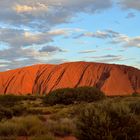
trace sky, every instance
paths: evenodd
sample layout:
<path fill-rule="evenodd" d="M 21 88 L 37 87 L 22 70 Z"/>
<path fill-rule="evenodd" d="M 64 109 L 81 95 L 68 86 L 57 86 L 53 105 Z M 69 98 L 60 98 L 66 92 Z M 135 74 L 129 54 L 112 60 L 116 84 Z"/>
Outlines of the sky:
<path fill-rule="evenodd" d="M 135 67 L 140 69 L 140 0 L 23 0 L 0 0 L 0 71 L 3 71 L 36 64 L 45 63 L 58 64 L 66 62 L 77 61 L 84 61 L 119 64 L 127 65 Z"/>

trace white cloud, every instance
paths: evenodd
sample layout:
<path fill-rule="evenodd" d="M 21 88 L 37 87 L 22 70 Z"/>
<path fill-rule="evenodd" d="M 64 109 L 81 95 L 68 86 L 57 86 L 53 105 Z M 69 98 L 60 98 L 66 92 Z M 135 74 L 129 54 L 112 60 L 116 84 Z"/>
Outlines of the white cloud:
<path fill-rule="evenodd" d="M 114 38 L 113 39 L 112 43 L 122 44 L 122 46 L 127 48 L 128 47 L 135 47 L 140 48 L 140 36 L 132 37 L 130 37 L 126 35 L 120 34 L 118 37 Z"/>
<path fill-rule="evenodd" d="M 28 65 L 31 64 L 45 62 L 59 62 L 63 60 L 58 60 L 51 59 L 52 53 L 58 52 L 62 52 L 67 51 L 55 46 L 51 46 L 47 44 L 53 43 L 54 37 L 58 36 L 69 37 L 74 34 L 82 31 L 78 28 L 68 28 L 54 29 L 56 25 L 58 25 L 66 23 L 71 22 L 73 17 L 75 17 L 80 13 L 86 13 L 95 14 L 96 12 L 100 12 L 112 6 L 112 0 L 105 0 L 103 3 L 102 0 L 82 0 L 78 1 L 74 0 L 11 0 L 0 0 L 0 24 L 2 23 L 6 28 L 0 28 L 0 43 L 5 43 L 8 47 L 0 49 L 0 58 L 6 61 L 10 61 L 10 64 L 6 62 L 4 63 L 9 66 L 1 64 L 1 68 L 6 66 L 6 69 L 16 68 L 18 64 L 18 66 Z M 36 45 L 36 48 L 32 47 Z M 27 29 L 26 31 L 23 29 Z"/>
<path fill-rule="evenodd" d="M 119 62 L 117 61 L 122 61 L 126 60 L 122 57 L 124 56 L 118 55 L 109 55 L 111 54 L 107 55 L 97 56 L 90 57 L 88 58 L 94 59 L 94 61 L 98 62 L 102 62 L 106 63 L 117 62 L 115 61 Z"/>
<path fill-rule="evenodd" d="M 103 11 L 108 8 L 112 7 L 112 0 L 53 0 L 0 0 L 0 22 L 8 28 L 0 28 L 0 43 L 5 43 L 7 47 L 0 50 L 0 59 L 2 59 L 6 62 L 1 62 L 0 67 L 13 68 L 17 66 L 21 66 L 28 65 L 36 63 L 40 63 L 47 62 L 63 62 L 63 59 L 57 59 L 51 58 L 52 52 L 61 52 L 66 51 L 61 48 L 56 46 L 48 45 L 53 42 L 55 36 L 59 36 L 68 37 L 72 37 L 76 35 L 77 38 L 84 37 L 90 37 L 95 38 L 106 39 L 113 42 L 121 45 L 124 47 L 140 47 L 140 37 L 138 36 L 132 37 L 109 30 L 93 32 L 88 32 L 82 29 L 76 28 L 67 28 L 55 29 L 57 25 L 72 22 L 73 17 L 75 17 L 80 13 L 95 14 L 95 13 Z M 121 5 L 126 9 L 133 9 L 140 10 L 140 6 L 139 0 L 120 0 Z M 90 53 L 94 52 L 94 50 L 84 50 L 78 53 Z M 130 14 L 127 16 L 131 17 L 134 15 Z M 11 64 L 9 66 L 9 60 Z M 33 47 L 35 44 L 36 48 Z M 22 29 L 27 29 L 26 31 Z"/>
<path fill-rule="evenodd" d="M 44 51 L 40 51 L 33 48 L 9 48 L 9 49 L 1 51 L 0 52 L 0 71 L 2 71 L 8 69 L 14 69 L 14 68 L 26 66 L 40 63 L 60 63 L 66 61 L 66 58 L 65 60 L 63 59 L 57 58 L 57 59 L 52 57 L 52 55 L 51 53 L 57 52 L 56 53 L 60 51 L 58 50 L 50 51 L 48 50 Z"/>
<path fill-rule="evenodd" d="M 49 10 L 48 9 L 48 6 L 44 4 L 38 3 L 36 3 L 36 6 L 20 5 L 18 4 L 14 5 L 13 9 L 18 13 L 31 12 L 45 11 Z"/>
<path fill-rule="evenodd" d="M 52 27 L 59 24 L 64 23 L 70 22 L 73 17 L 82 12 L 83 13 L 89 13 L 94 14 L 95 12 L 102 11 L 112 6 L 112 0 L 104 0 L 104 2 L 101 1 L 103 0 L 82 0 L 78 1 L 74 0 L 23 0 L 12 0 L 12 3 L 11 0 L 1 0 L 0 3 L 0 21 L 1 21 L 6 24 L 9 24 L 14 26 L 18 26 L 22 25 L 40 30 L 47 30 Z"/>
<path fill-rule="evenodd" d="M 67 51 L 60 48 L 61 47 L 53 46 L 46 46 L 42 47 L 39 51 L 40 52 L 45 52 L 49 53 L 58 52 L 65 52 Z"/>
<path fill-rule="evenodd" d="M 51 29 L 49 32 L 48 30 L 48 34 L 53 35 L 57 35 L 55 36 L 60 35 L 66 36 L 65 37 L 70 35 L 74 33 L 78 33 L 84 31 L 84 29 L 76 28 L 61 28 L 57 29 Z"/>
<path fill-rule="evenodd" d="M 0 56 L 1 64 L 0 62 L 1 71 L 5 69 L 8 69 L 30 65 L 38 63 L 46 63 L 50 61 L 53 62 L 52 57 L 54 55 L 59 52 L 66 52 L 66 50 L 62 49 L 59 47 L 47 45 L 47 46 L 45 45 L 53 41 L 53 39 L 52 38 L 61 34 L 56 33 L 52 32 L 47 32 L 41 33 L 43 32 L 35 33 L 25 31 L 13 29 L 0 28 L 0 42 L 4 42 L 8 44 L 9 47 L 8 48 L 4 48 L 0 50 Z M 54 62 L 58 62 L 56 60 L 56 58 Z M 37 47 L 34 47 L 34 43 L 35 45 Z"/>
<path fill-rule="evenodd" d="M 98 52 L 95 50 L 83 50 L 78 52 L 79 53 L 84 53 L 82 54 L 89 53 Z"/>
<path fill-rule="evenodd" d="M 39 45 L 40 44 L 51 42 L 53 41 L 52 38 L 47 32 L 43 33 L 33 33 L 35 34 L 21 30 L 12 29 L 0 28 L 0 42 L 3 42 L 9 44 L 10 47 L 23 47 L 35 44 Z"/>
<path fill-rule="evenodd" d="M 100 39 L 109 39 L 109 41 L 113 44 L 119 44 L 124 47 L 136 47 L 140 48 L 140 36 L 130 37 L 127 35 L 116 32 L 112 30 L 105 30 L 105 31 L 89 32 L 85 32 L 75 37 L 75 39 L 83 37 L 99 38 Z"/>
<path fill-rule="evenodd" d="M 24 5 L 17 5 L 13 8 L 16 12 L 20 13 L 21 12 L 28 12 L 33 10 L 34 9 L 36 8 L 30 6 Z"/>

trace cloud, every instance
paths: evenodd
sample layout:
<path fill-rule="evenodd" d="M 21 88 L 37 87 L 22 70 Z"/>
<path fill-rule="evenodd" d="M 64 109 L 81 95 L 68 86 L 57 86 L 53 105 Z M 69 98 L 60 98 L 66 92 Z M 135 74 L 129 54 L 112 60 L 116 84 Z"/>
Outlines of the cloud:
<path fill-rule="evenodd" d="M 128 9 L 132 9 L 140 11 L 140 1 L 138 0 L 120 0 L 119 3 L 121 4 L 123 8 Z"/>
<path fill-rule="evenodd" d="M 37 3 L 36 6 L 20 5 L 18 4 L 13 7 L 14 10 L 18 13 L 31 12 L 43 11 L 47 11 L 48 8 L 47 5 L 39 3 Z"/>
<path fill-rule="evenodd" d="M 22 58 L 26 58 L 31 60 L 32 58 L 37 60 L 38 59 L 41 57 L 46 57 L 48 54 L 41 53 L 35 49 L 31 48 L 23 48 L 17 47 L 19 48 L 10 48 L 5 50 L 1 50 L 0 53 L 0 59 L 2 59 L 6 61 L 8 60 L 9 61 L 14 61 L 19 59 L 20 60 Z"/>
<path fill-rule="evenodd" d="M 79 35 L 75 37 L 76 39 L 82 37 L 88 37 L 99 38 L 104 39 L 110 37 L 108 33 L 106 32 L 104 32 L 98 31 L 94 33 L 92 32 L 86 32 Z"/>
<path fill-rule="evenodd" d="M 19 13 L 22 12 L 28 12 L 33 10 L 34 9 L 36 8 L 30 6 L 24 5 L 20 6 L 22 5 L 16 5 L 14 8 L 15 11 Z"/>
<path fill-rule="evenodd" d="M 65 50 L 60 47 L 52 45 L 55 37 L 67 37 L 74 38 L 88 37 L 102 39 L 106 40 L 115 44 L 120 45 L 124 47 L 140 47 L 140 43 L 139 36 L 132 37 L 110 30 L 92 32 L 77 28 L 65 28 L 55 29 L 60 25 L 64 25 L 65 23 L 69 23 L 74 21 L 76 16 L 82 13 L 90 14 L 95 15 L 93 14 L 99 13 L 111 7 L 112 7 L 112 0 L 103 0 L 105 1 L 99 0 L 11 0 L 0 0 L 0 25 L 4 27 L 0 29 L 0 43 L 7 45 L 4 49 L 3 45 L 1 50 L 0 48 L 0 59 L 2 59 L 6 62 L 0 62 L 0 67 L 4 69 L 4 67 L 8 69 L 12 68 L 16 68 L 17 66 L 21 66 L 28 65 L 36 63 L 63 62 L 63 58 L 61 59 L 55 58 L 57 53 L 65 52 Z M 120 0 L 121 4 L 126 9 L 133 9 L 140 10 L 138 0 L 131 1 L 129 0 Z M 78 53 L 90 53 L 94 52 L 94 50 L 84 50 Z M 128 15 L 129 18 L 135 16 L 130 13 Z"/>
<path fill-rule="evenodd" d="M 116 32 L 112 30 L 106 30 L 102 31 L 92 32 L 87 32 L 87 31 L 73 38 L 78 39 L 82 37 L 87 37 L 96 38 L 109 40 L 110 43 L 115 44 L 119 44 L 123 47 L 135 47 L 140 48 L 140 36 L 130 37 L 124 34 L 122 34 L 118 32 Z"/>
<path fill-rule="evenodd" d="M 124 47 L 126 48 L 131 47 L 135 47 L 140 48 L 140 36 L 132 37 L 130 37 L 126 35 L 121 34 L 117 37 L 112 39 L 114 40 L 110 43 L 115 44 L 120 44 Z"/>
<path fill-rule="evenodd" d="M 127 13 L 129 14 L 125 17 L 128 19 L 134 18 L 135 16 L 135 14 L 131 12 L 132 13 Z"/>
<path fill-rule="evenodd" d="M 41 45 L 47 43 L 53 42 L 53 38 L 57 36 L 63 36 L 65 37 L 70 35 L 74 33 L 82 31 L 82 29 L 74 28 L 66 28 L 54 29 L 44 32 L 36 32 L 38 33 L 32 32 L 21 30 L 16 29 L 0 28 L 0 42 L 2 42 L 7 44 L 11 47 L 24 47 L 34 45 Z"/>
<path fill-rule="evenodd" d="M 0 68 L 7 67 L 10 63 L 10 61 L 6 61 L 2 59 L 0 59 Z"/>
<path fill-rule="evenodd" d="M 62 35 L 66 37 L 68 37 L 70 34 L 70 36 L 75 33 L 78 33 L 84 31 L 84 29 L 78 28 L 61 28 L 57 29 L 53 29 L 47 32 L 51 35 L 56 36 Z"/>
<path fill-rule="evenodd" d="M 102 0 L 82 0 L 78 1 L 72 0 L 39 0 L 23 0 L 12 0 L 12 3 L 11 0 L 1 0 L 0 3 L 0 19 L 3 23 L 12 25 L 18 27 L 22 25 L 25 26 L 40 30 L 47 30 L 52 27 L 59 24 L 70 22 L 73 17 L 80 13 L 89 13 L 93 14 L 97 12 L 102 11 L 112 6 L 112 0 L 105 0 L 103 3 Z"/>
<path fill-rule="evenodd" d="M 50 52 L 46 51 L 42 51 L 42 52 L 37 50 L 33 48 L 28 48 L 22 49 L 24 48 L 18 48 L 14 49 L 12 48 L 8 48 L 10 49 L 0 51 L 0 71 L 3 71 L 9 69 L 13 69 L 19 67 L 27 66 L 35 64 L 46 63 L 59 63 L 67 61 L 65 60 L 67 59 L 56 58 L 52 57 L 52 53 L 54 53 L 54 52 L 50 50 Z M 57 50 L 55 53 L 58 52 Z"/>
<path fill-rule="evenodd" d="M 117 50 L 120 52 L 125 52 L 125 49 L 120 49 L 122 50 Z"/>
<path fill-rule="evenodd" d="M 10 64 L 5 61 L 6 66 L 1 63 L 1 67 L 8 69 L 12 68 L 16 68 L 18 66 L 22 66 L 37 63 L 50 62 L 48 61 L 54 62 L 52 59 L 52 53 L 54 56 L 56 52 L 58 53 L 66 51 L 56 46 L 50 46 L 49 44 L 53 42 L 55 37 L 59 36 L 64 37 L 69 37 L 81 32 L 81 29 L 77 28 L 67 28 L 55 29 L 55 26 L 66 23 L 72 22 L 73 18 L 77 16 L 77 15 L 81 13 L 94 14 L 98 12 L 104 11 L 112 6 L 112 0 L 105 0 L 103 3 L 102 0 L 82 0 L 78 1 L 74 0 L 11 0 L 0 0 L 0 25 L 2 25 L 0 29 L 0 43 L 7 45 L 0 50 L 0 58 L 6 61 L 10 61 Z M 60 61 L 60 58 L 54 61 L 56 62 Z"/>
<path fill-rule="evenodd" d="M 98 56 L 94 56 L 91 58 L 117 58 L 122 56 L 118 55 L 109 55 L 111 54 L 107 55 Z"/>
<path fill-rule="evenodd" d="M 75 37 L 75 39 L 83 37 L 89 37 L 103 39 L 111 38 L 116 37 L 120 34 L 119 33 L 112 30 L 104 30 L 106 31 L 101 31 L 91 32 L 87 32 L 87 31 Z"/>
<path fill-rule="evenodd" d="M 6 43 L 11 47 L 22 47 L 29 46 L 35 44 L 39 45 L 40 44 L 51 42 L 53 41 L 51 35 L 50 36 L 47 32 L 45 33 L 31 33 L 26 31 L 14 29 L 0 28 L 0 41 Z"/>
<path fill-rule="evenodd" d="M 89 53 L 98 52 L 95 50 L 82 50 L 84 51 L 81 51 L 77 52 L 82 54 L 85 53 Z"/>
<path fill-rule="evenodd" d="M 46 46 L 42 48 L 38 51 L 41 52 L 45 52 L 49 53 L 58 52 L 66 52 L 66 50 L 64 50 L 58 47 L 54 46 Z"/>
<path fill-rule="evenodd" d="M 52 62 L 54 61 L 50 60 L 53 56 L 54 58 L 56 54 L 63 52 L 67 52 L 69 50 L 61 49 L 60 47 L 51 45 L 47 45 L 52 42 L 53 42 L 54 38 L 58 36 L 61 37 L 59 36 L 65 37 L 77 32 L 80 32 L 81 30 L 77 28 L 68 28 L 52 29 L 46 32 L 31 32 L 24 30 L 16 29 L 0 28 L 0 42 L 3 44 L 7 44 L 5 45 L 9 47 L 2 47 L 0 50 L 0 59 L 2 59 L 5 61 L 10 61 L 10 63 L 5 62 L 6 65 L 5 65 L 1 63 L 1 70 L 7 69 L 8 66 L 8 69 L 14 68 L 26 65 L 30 65 L 38 63 L 43 63 Z M 54 63 L 55 62 L 59 62 L 60 59 L 58 59 L 58 61 L 55 59 Z"/>
<path fill-rule="evenodd" d="M 58 47 L 54 46 L 46 46 L 39 48 L 41 49 L 36 49 L 36 48 L 29 46 L 31 47 L 13 47 L 15 46 L 11 47 L 7 49 L 0 50 L 0 60 L 2 60 L 4 61 L 0 61 L 1 63 L 1 67 L 3 66 L 2 64 L 7 64 L 9 69 L 10 68 L 12 67 L 14 68 L 22 66 L 35 64 L 38 63 L 47 63 L 52 57 L 54 55 L 59 52 L 66 52 L 66 50 L 64 50 Z"/>
<path fill-rule="evenodd" d="M 47 60 L 50 60 L 55 53 L 60 52 L 64 52 L 67 50 L 64 50 L 58 47 L 52 46 L 45 46 L 43 45 L 52 42 L 53 40 L 52 38 L 57 35 L 52 33 L 50 34 L 49 32 L 41 33 L 33 33 L 25 31 L 13 29 L 1 29 L 0 27 L 0 41 L 5 43 L 9 46 L 0 50 L 0 60 L 2 60 L 4 61 L 0 63 L 1 71 L 3 70 L 20 67 L 28 65 L 30 65 L 38 63 L 45 63 L 50 62 Z M 33 46 L 35 45 L 36 47 Z"/>
<path fill-rule="evenodd" d="M 123 61 L 126 60 L 122 57 L 124 56 L 118 55 L 109 55 L 111 54 L 107 55 L 98 56 L 88 57 L 90 58 L 95 60 L 93 61 L 100 62 L 108 63 L 113 62 Z"/>

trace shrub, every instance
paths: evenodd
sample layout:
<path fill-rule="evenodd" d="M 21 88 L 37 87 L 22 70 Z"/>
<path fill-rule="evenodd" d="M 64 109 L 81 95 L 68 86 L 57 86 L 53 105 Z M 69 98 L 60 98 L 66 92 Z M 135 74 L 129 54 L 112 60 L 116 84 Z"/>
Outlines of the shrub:
<path fill-rule="evenodd" d="M 30 108 L 28 109 L 27 110 L 28 115 L 29 114 L 36 115 L 39 114 L 37 115 L 41 114 L 45 114 L 44 113 L 42 109 L 34 108 Z"/>
<path fill-rule="evenodd" d="M 23 100 L 30 100 L 30 101 L 35 101 L 37 98 L 39 98 L 38 96 L 34 96 L 34 95 L 29 94 L 25 96 L 21 96 Z M 40 98 L 42 98 L 40 97 Z"/>
<path fill-rule="evenodd" d="M 100 100 L 104 98 L 105 97 L 104 93 L 97 89 L 93 87 L 81 87 L 77 88 L 70 88 L 58 89 L 49 93 L 44 99 L 44 103 L 47 104 L 51 105 L 62 104 L 68 105 L 69 104 L 80 102 L 82 101 L 89 102 Z"/>
<path fill-rule="evenodd" d="M 26 112 L 27 108 L 21 105 L 16 105 L 11 108 L 11 109 L 13 113 L 13 116 L 20 116 L 24 114 Z"/>
<path fill-rule="evenodd" d="M 8 107 L 0 106 L 0 120 L 5 119 L 10 119 L 14 116 L 19 116 L 23 115 L 26 111 L 26 107 L 23 106 L 19 104 L 11 107 Z"/>
<path fill-rule="evenodd" d="M 34 101 L 38 98 L 42 99 L 44 97 L 32 96 L 34 95 L 29 95 L 23 96 L 25 95 L 18 95 L 8 94 L 6 95 L 0 95 L 0 105 L 2 106 L 11 107 L 18 104 L 19 102 L 24 100 L 27 101 L 25 100 Z"/>
<path fill-rule="evenodd" d="M 23 99 L 22 98 L 21 96 L 12 95 L 8 94 L 10 95 L 0 95 L 0 105 L 8 107 L 14 106 L 16 104 Z"/>
<path fill-rule="evenodd" d="M 131 110 L 131 112 L 136 113 L 134 114 L 140 115 L 140 102 L 138 101 L 137 101 L 133 103 L 129 103 L 131 104 L 129 105 Z"/>
<path fill-rule="evenodd" d="M 18 136 L 33 136 L 46 134 L 47 130 L 46 132 L 46 128 L 45 126 L 41 120 L 38 119 L 40 118 L 33 116 L 27 116 L 25 117 L 18 117 L 18 118 L 16 117 L 10 120 L 3 122 L 0 123 L 0 136 L 15 136 L 13 135 Z"/>
<path fill-rule="evenodd" d="M 56 120 L 57 121 L 49 119 L 47 121 L 47 130 L 56 136 L 61 136 L 62 137 L 71 135 L 75 129 L 75 126 L 73 120 L 66 118 L 62 118 L 64 119 Z"/>
<path fill-rule="evenodd" d="M 81 140 L 94 140 L 92 139 L 101 140 L 118 140 L 122 139 L 127 140 L 136 140 L 140 138 L 140 123 L 139 116 L 135 115 L 137 114 L 132 114 L 128 105 L 120 103 L 121 104 L 111 103 L 104 103 L 102 104 L 94 105 L 96 104 L 89 105 L 83 109 L 82 108 L 81 113 L 78 118 L 77 125 L 77 137 Z"/>
<path fill-rule="evenodd" d="M 77 97 L 77 101 L 83 101 L 90 102 L 100 100 L 105 98 L 105 94 L 101 91 L 98 89 L 94 87 L 78 87 L 80 88 L 76 88 Z"/>
<path fill-rule="evenodd" d="M 0 106 L 0 122 L 3 118 L 8 119 L 12 118 L 13 114 L 13 111 L 11 109 L 3 107 L 4 106 Z"/>

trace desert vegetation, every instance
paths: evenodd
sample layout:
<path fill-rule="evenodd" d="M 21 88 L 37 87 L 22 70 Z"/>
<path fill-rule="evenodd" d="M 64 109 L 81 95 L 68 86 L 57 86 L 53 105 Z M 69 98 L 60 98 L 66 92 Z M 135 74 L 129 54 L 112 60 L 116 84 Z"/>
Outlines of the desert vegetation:
<path fill-rule="evenodd" d="M 75 103 L 86 102 L 91 102 L 101 100 L 105 98 L 105 94 L 98 89 L 94 87 L 80 87 L 76 88 L 70 88 L 58 89 L 49 93 L 49 94 L 45 96 L 44 101 L 45 104 L 53 105 L 58 104 L 62 104 L 66 105 Z"/>
<path fill-rule="evenodd" d="M 100 91 L 95 88 L 81 87 L 72 89 L 68 88 L 64 89 L 60 89 L 53 92 L 46 96 L 33 96 L 29 95 L 25 96 L 5 95 L 0 95 L 0 140 L 17 140 L 21 139 L 36 140 L 59 140 L 65 137 L 72 136 L 78 140 L 94 140 L 92 139 L 101 140 L 140 140 L 140 95 L 134 96 L 135 95 L 124 97 L 107 97 Z"/>
<path fill-rule="evenodd" d="M 140 110 L 140 102 L 127 103 L 122 101 L 120 102 L 115 102 L 106 101 L 96 104 L 90 104 L 86 106 L 86 107 L 82 109 L 80 115 L 78 116 L 77 127 L 78 133 L 77 135 L 80 140 L 94 140 L 92 139 L 101 140 L 121 140 L 119 139 L 128 140 L 136 140 L 140 139 L 140 115 L 138 110 Z"/>

